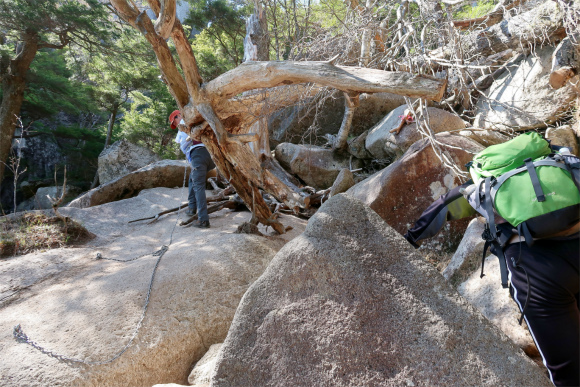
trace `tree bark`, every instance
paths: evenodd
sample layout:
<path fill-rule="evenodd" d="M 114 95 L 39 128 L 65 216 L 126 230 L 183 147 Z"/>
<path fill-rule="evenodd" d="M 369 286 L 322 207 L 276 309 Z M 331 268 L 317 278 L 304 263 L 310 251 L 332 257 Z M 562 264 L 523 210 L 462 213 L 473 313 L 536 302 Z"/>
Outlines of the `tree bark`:
<path fill-rule="evenodd" d="M 246 36 L 244 40 L 244 62 L 251 61 L 269 61 L 269 54 L 268 33 L 266 15 L 259 0 L 254 0 L 255 12 L 246 19 Z M 251 148 L 260 161 L 272 157 L 270 152 L 269 137 L 267 118 L 261 111 L 257 110 L 260 118 L 252 124 L 249 131 L 258 134 L 258 141 L 249 144 Z"/>
<path fill-rule="evenodd" d="M 2 101 L 0 105 L 0 182 L 3 180 L 5 167 L 5 163 L 9 157 L 13 138 L 17 122 L 17 116 L 20 112 L 23 100 L 26 83 L 25 76 L 38 50 L 39 42 L 39 38 L 36 33 L 30 32 L 23 37 L 22 45 L 19 45 L 17 54 L 15 58 L 11 60 L 3 58 L 2 62 L 4 65 L 2 69 L 2 86 L 3 94 Z"/>
<path fill-rule="evenodd" d="M 255 10 L 254 14 L 250 15 L 246 21 L 246 36 L 244 40 L 244 62 L 249 61 L 269 61 L 269 40 L 266 14 L 263 10 L 260 1 L 256 0 L 254 2 Z"/>
<path fill-rule="evenodd" d="M 365 67 L 369 64 L 371 57 L 371 42 L 374 35 L 372 25 L 366 27 L 363 31 L 361 39 L 361 51 L 359 61 L 359 66 Z M 367 18 L 371 19 L 371 9 L 373 2 L 372 0 L 366 0 L 365 4 L 364 13 Z"/>
<path fill-rule="evenodd" d="M 110 144 L 112 136 L 112 133 L 117 114 L 118 112 L 119 106 L 120 105 L 116 104 L 113 107 L 109 120 L 106 139 L 104 146 L 105 150 Z"/>
<path fill-rule="evenodd" d="M 445 90 L 446 81 L 422 74 L 413 74 L 406 72 L 391 72 L 374 69 L 342 66 L 336 66 L 327 62 L 299 62 L 286 61 L 282 62 L 247 62 L 205 84 L 201 90 L 213 101 L 229 98 L 246 91 L 259 88 L 268 88 L 277 86 L 312 82 L 318 85 L 334 88 L 346 92 L 353 91 L 363 93 L 371 93 L 386 92 L 416 98 L 421 98 L 429 100 L 440 101 Z"/>

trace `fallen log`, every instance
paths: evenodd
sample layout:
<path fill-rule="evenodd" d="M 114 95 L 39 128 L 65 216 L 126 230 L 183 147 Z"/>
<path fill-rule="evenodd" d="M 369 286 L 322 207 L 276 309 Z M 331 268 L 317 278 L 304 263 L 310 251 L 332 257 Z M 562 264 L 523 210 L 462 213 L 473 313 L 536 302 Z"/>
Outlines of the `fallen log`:
<path fill-rule="evenodd" d="M 549 0 L 544 3 L 518 15 L 508 20 L 503 20 L 499 23 L 483 30 L 476 30 L 462 37 L 460 42 L 466 61 L 471 61 L 477 57 L 486 57 L 508 49 L 520 50 L 525 47 L 539 43 L 544 44 L 560 40 L 567 35 L 564 25 L 565 12 L 557 2 Z M 448 46 L 431 51 L 429 55 L 434 62 L 440 59 L 449 59 L 452 54 L 452 48 Z"/>
<path fill-rule="evenodd" d="M 285 61 L 283 62 L 247 62 L 223 74 L 203 86 L 203 92 L 212 96 L 212 100 L 226 99 L 246 91 L 259 88 L 267 88 L 285 85 L 304 83 L 315 83 L 321 86 L 329 87 L 346 92 L 370 93 L 385 92 L 436 101 L 441 101 L 447 81 L 422 74 L 413 74 L 406 72 L 392 72 L 373 69 L 356 67 L 338 66 L 325 62 L 301 62 Z"/>
<path fill-rule="evenodd" d="M 480 27 L 487 28 L 500 22 L 504 19 L 504 13 L 522 4 L 528 0 L 516 0 L 508 4 L 504 4 L 504 1 L 497 4 L 491 12 L 481 17 L 469 19 L 462 20 L 458 20 L 453 22 L 454 27 L 460 30 L 465 30 L 475 26 Z"/>

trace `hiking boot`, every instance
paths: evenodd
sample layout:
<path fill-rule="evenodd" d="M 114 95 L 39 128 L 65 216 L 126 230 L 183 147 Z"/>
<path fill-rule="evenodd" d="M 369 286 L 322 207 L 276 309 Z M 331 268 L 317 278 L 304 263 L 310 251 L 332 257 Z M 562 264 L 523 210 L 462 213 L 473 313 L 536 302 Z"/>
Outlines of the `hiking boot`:
<path fill-rule="evenodd" d="M 200 228 L 210 228 L 210 224 L 209 221 L 197 221 L 193 226 L 193 227 Z"/>
<path fill-rule="evenodd" d="M 197 212 L 196 209 L 194 209 L 188 208 L 186 212 L 184 213 L 188 216 L 194 216 L 196 213 Z"/>

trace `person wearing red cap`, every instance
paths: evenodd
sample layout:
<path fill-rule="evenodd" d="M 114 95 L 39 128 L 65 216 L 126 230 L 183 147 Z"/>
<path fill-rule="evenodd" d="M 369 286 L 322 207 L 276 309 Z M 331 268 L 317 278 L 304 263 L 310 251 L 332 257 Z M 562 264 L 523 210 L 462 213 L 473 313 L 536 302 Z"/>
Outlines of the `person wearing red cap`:
<path fill-rule="evenodd" d="M 191 166 L 191 172 L 189 178 L 189 185 L 188 206 L 187 215 L 192 216 L 198 213 L 198 220 L 193 226 L 199 228 L 210 228 L 205 189 L 207 172 L 215 167 L 215 166 L 208 151 L 201 141 L 192 140 L 185 132 L 178 131 L 175 141 L 180 145 L 180 149 L 185 155 Z M 169 119 L 171 129 L 177 129 L 178 125 L 185 125 L 179 110 L 175 110 L 170 114 Z"/>

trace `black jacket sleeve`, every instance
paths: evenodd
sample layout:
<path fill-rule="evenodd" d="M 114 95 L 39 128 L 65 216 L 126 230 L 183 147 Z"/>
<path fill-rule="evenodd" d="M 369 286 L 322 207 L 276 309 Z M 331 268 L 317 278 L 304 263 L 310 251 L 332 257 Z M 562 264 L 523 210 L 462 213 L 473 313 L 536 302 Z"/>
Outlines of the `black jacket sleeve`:
<path fill-rule="evenodd" d="M 475 211 L 459 191 L 459 190 L 473 184 L 469 181 L 459 186 L 454 188 L 447 193 L 443 195 L 429 206 L 422 214 L 411 229 L 410 228 L 404 236 L 415 248 L 419 248 L 419 241 L 435 236 L 442 228 L 446 221 L 464 218 L 474 215 Z"/>

